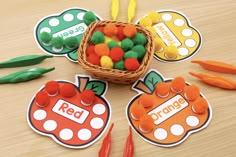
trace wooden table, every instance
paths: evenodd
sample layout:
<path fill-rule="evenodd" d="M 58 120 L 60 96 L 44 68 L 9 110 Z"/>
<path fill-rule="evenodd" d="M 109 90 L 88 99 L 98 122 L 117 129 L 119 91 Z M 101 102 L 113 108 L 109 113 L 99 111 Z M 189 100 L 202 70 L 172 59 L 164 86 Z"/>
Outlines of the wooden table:
<path fill-rule="evenodd" d="M 50 80 L 68 80 L 73 82 L 75 74 L 87 74 L 79 65 L 68 61 L 63 57 L 54 57 L 54 58 L 43 62 L 36 66 L 45 68 L 55 66 L 56 70 L 47 74 L 40 78 L 29 82 L 16 84 L 4 84 L 0 85 L 0 126 L 1 156 L 16 157 L 49 157 L 53 156 L 68 157 L 73 157 L 77 156 L 86 157 L 97 156 L 99 150 L 103 139 L 105 135 L 93 145 L 85 149 L 74 150 L 62 147 L 49 138 L 37 134 L 28 126 L 26 118 L 27 109 L 30 101 L 34 93 L 46 82 Z M 135 145 L 134 157 L 164 157 L 168 156 L 189 157 L 200 157 L 204 156 L 225 157 L 231 157 L 236 156 L 236 115 L 235 111 L 236 99 L 235 100 L 236 92 L 212 87 L 202 83 L 188 74 L 189 71 L 202 72 L 208 72 L 199 66 L 190 63 L 190 60 L 173 64 L 160 62 L 154 59 L 150 67 L 156 69 L 166 77 L 171 77 L 182 76 L 190 83 L 199 85 L 202 91 L 208 99 L 212 107 L 213 113 L 213 117 L 210 124 L 207 128 L 196 134 L 191 135 L 187 140 L 178 146 L 171 148 L 164 148 L 151 145 L 144 141 L 135 132 L 133 137 Z M 194 1 L 178 0 L 158 1 L 154 0 L 144 1 L 138 0 L 135 20 L 153 10 L 170 9 L 181 11 L 188 16 L 194 26 L 199 29 L 203 37 L 203 43 L 199 53 L 191 59 L 207 59 L 218 60 L 236 65 L 236 30 L 236 2 L 232 0 L 207 1 L 203 0 Z M 110 14 L 110 0 L 92 1 L 94 0 L 59 0 L 55 1 L 41 0 L 17 0 L 13 1 L 5 1 L 0 6 L 0 20 L 1 18 L 0 31 L 1 55 L 0 60 L 3 61 L 17 56 L 33 54 L 45 54 L 38 47 L 34 39 L 33 32 L 33 28 L 40 19 L 50 14 L 58 13 L 70 7 L 82 7 L 93 11 L 99 15 L 104 19 L 111 19 Z M 128 132 L 128 123 L 125 114 L 125 106 L 136 93 L 130 89 L 131 85 L 119 85 L 110 83 L 106 98 L 111 103 L 112 109 L 112 115 L 111 122 L 115 122 L 115 126 L 112 132 L 112 142 L 111 157 L 121 157 L 123 154 L 123 148 Z M 120 6 L 119 21 L 127 21 L 127 11 L 128 1 L 120 0 Z M 25 66 L 20 68 L 0 69 L 0 77 L 25 68 Z M 225 77 L 236 80 L 235 75 L 225 74 Z"/>

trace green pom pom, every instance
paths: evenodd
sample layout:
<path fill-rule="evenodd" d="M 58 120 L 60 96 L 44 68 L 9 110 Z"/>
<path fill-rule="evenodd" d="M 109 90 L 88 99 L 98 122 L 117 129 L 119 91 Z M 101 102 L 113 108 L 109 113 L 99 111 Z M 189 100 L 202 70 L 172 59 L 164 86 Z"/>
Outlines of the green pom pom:
<path fill-rule="evenodd" d="M 83 21 L 87 24 L 85 25 L 90 25 L 91 23 L 96 21 L 96 17 L 94 13 L 90 11 L 89 11 L 85 13 L 83 17 Z"/>
<path fill-rule="evenodd" d="M 42 32 L 41 34 L 40 32 L 40 39 L 41 39 L 43 43 L 48 44 L 50 43 L 52 39 L 52 35 L 50 33 L 46 32 Z"/>
<path fill-rule="evenodd" d="M 114 65 L 114 69 L 123 70 L 125 70 L 124 61 L 122 60 L 120 61 L 115 63 Z"/>
<path fill-rule="evenodd" d="M 78 47 L 79 43 L 77 38 L 73 36 L 71 37 L 66 38 L 64 42 L 66 46 L 70 49 L 74 49 L 74 48 Z"/>
<path fill-rule="evenodd" d="M 137 59 L 138 58 L 138 54 L 136 52 L 132 51 L 129 51 L 125 53 L 124 56 L 125 59 L 130 58 L 136 58 Z"/>
<path fill-rule="evenodd" d="M 53 38 L 51 42 L 53 47 L 58 48 L 56 49 L 61 49 L 63 47 L 64 41 L 62 37 L 57 37 Z"/>
<path fill-rule="evenodd" d="M 133 47 L 132 50 L 133 51 L 137 53 L 138 55 L 138 60 L 140 60 L 141 61 L 145 55 L 146 54 L 146 50 L 144 46 L 142 45 L 137 45 Z"/>
<path fill-rule="evenodd" d="M 121 44 L 121 48 L 125 51 L 127 51 L 131 49 L 132 49 L 132 48 L 134 44 L 131 39 L 127 38 L 123 39 L 125 40 L 122 40 Z"/>
<path fill-rule="evenodd" d="M 111 41 L 107 43 L 107 44 L 110 50 L 111 49 L 114 47 L 120 47 L 118 43 L 114 41 Z"/>
<path fill-rule="evenodd" d="M 147 42 L 147 38 L 141 33 L 137 33 L 132 39 L 133 43 L 136 45 L 145 45 Z"/>
<path fill-rule="evenodd" d="M 105 37 L 103 33 L 99 31 L 97 31 L 94 33 L 93 34 L 91 38 L 91 42 L 95 45 L 100 43 L 104 43 L 105 39 Z"/>

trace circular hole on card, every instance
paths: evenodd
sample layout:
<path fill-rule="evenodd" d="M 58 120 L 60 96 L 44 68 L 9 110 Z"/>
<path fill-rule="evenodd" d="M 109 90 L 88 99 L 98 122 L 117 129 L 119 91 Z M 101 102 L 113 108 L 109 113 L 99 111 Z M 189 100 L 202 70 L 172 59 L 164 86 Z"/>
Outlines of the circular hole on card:
<path fill-rule="evenodd" d="M 182 56 L 186 56 L 190 53 L 189 52 L 187 48 L 179 48 L 178 50 L 178 54 Z"/>
<path fill-rule="evenodd" d="M 73 133 L 71 129 L 65 128 L 67 129 L 62 129 L 59 134 L 60 138 L 64 140 L 69 140 L 73 137 Z"/>
<path fill-rule="evenodd" d="M 194 47 L 196 44 L 195 40 L 191 39 L 187 39 L 185 42 L 185 45 L 188 47 Z"/>
<path fill-rule="evenodd" d="M 162 14 L 162 19 L 166 21 L 170 21 L 172 19 L 172 15 L 168 14 L 164 14 L 163 16 Z"/>
<path fill-rule="evenodd" d="M 58 26 L 60 22 L 59 21 L 58 19 L 54 18 L 49 20 L 49 25 L 52 26 Z"/>
<path fill-rule="evenodd" d="M 47 115 L 46 111 L 45 111 L 41 109 L 37 110 L 36 110 L 33 115 L 33 117 L 37 120 L 41 120 L 45 119 Z"/>
<path fill-rule="evenodd" d="M 53 120 L 49 120 L 45 121 L 43 125 L 44 129 L 48 131 L 52 131 L 56 129 L 57 125 L 57 123 Z"/>
<path fill-rule="evenodd" d="M 84 141 L 90 139 L 92 135 L 91 131 L 87 129 L 82 129 L 78 131 L 78 138 Z"/>
<path fill-rule="evenodd" d="M 105 113 L 106 109 L 104 105 L 102 104 L 96 104 L 94 105 L 92 111 L 93 109 L 94 114 L 99 115 L 103 115 L 101 114 Z"/>
<path fill-rule="evenodd" d="M 68 13 L 69 14 L 65 14 L 63 17 L 64 20 L 68 22 L 72 21 L 74 18 L 74 16 L 73 15 Z"/>
<path fill-rule="evenodd" d="M 181 125 L 177 124 L 173 124 L 175 125 L 172 125 L 170 130 L 173 135 L 178 136 L 182 135 L 184 133 L 184 129 Z"/>
<path fill-rule="evenodd" d="M 47 27 L 44 27 L 40 29 L 40 33 L 44 32 L 51 33 L 51 29 Z"/>
<path fill-rule="evenodd" d="M 188 37 L 192 35 L 192 30 L 188 29 L 183 29 L 182 31 L 182 35 Z"/>
<path fill-rule="evenodd" d="M 83 17 L 85 13 L 83 12 L 77 14 L 77 18 L 80 20 L 83 20 Z"/>
<path fill-rule="evenodd" d="M 199 123 L 199 119 L 195 116 L 189 116 L 186 118 L 186 122 L 189 126 L 194 127 L 198 125 Z"/>
<path fill-rule="evenodd" d="M 104 126 L 104 122 L 101 118 L 95 117 L 97 118 L 93 118 L 90 122 L 91 127 L 94 129 L 99 129 L 103 127 Z"/>
<path fill-rule="evenodd" d="M 154 137 L 159 140 L 163 140 L 167 138 L 167 131 L 166 130 L 162 128 L 159 128 L 155 130 L 154 133 Z"/>
<path fill-rule="evenodd" d="M 174 22 L 175 25 L 180 27 L 181 26 L 185 25 L 184 24 L 184 20 L 180 19 L 176 19 Z"/>

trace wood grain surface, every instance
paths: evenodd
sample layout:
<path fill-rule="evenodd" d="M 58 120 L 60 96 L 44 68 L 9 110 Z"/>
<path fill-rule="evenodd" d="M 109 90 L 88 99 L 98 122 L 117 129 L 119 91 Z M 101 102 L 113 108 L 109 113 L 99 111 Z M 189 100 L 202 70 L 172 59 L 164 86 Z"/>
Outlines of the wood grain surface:
<path fill-rule="evenodd" d="M 49 138 L 40 135 L 36 133 L 28 126 L 26 116 L 28 105 L 34 93 L 46 82 L 50 80 L 68 80 L 74 82 L 74 76 L 77 74 L 88 74 L 77 64 L 73 63 L 62 57 L 54 57 L 54 58 L 46 60 L 39 65 L 28 67 L 56 67 L 56 70 L 49 73 L 38 79 L 28 82 L 16 84 L 0 84 L 0 152 L 2 157 L 93 157 L 97 156 L 99 150 L 103 139 L 106 133 L 93 145 L 85 149 L 70 149 L 62 147 Z M 184 143 L 172 148 L 164 148 L 152 145 L 142 140 L 135 132 L 133 136 L 135 147 L 134 157 L 165 157 L 169 156 L 182 157 L 201 157 L 205 156 L 220 157 L 232 157 L 236 156 L 236 91 L 225 90 L 206 85 L 188 74 L 189 71 L 200 72 L 208 72 L 197 65 L 191 64 L 189 60 L 177 63 L 164 63 L 153 59 L 151 67 L 158 70 L 167 78 L 182 76 L 189 82 L 198 85 L 211 104 L 213 112 L 213 117 L 209 126 L 205 129 L 195 134 L 192 134 Z M 163 1 L 159 0 L 137 0 L 137 11 L 134 21 L 151 11 L 156 10 L 168 9 L 177 10 L 187 15 L 191 22 L 201 33 L 203 37 L 202 49 L 191 59 L 205 59 L 217 60 L 236 65 L 236 0 L 222 0 L 212 1 L 200 0 L 196 1 L 182 0 L 167 0 Z M 33 54 L 45 54 L 39 48 L 34 40 L 33 31 L 35 24 L 42 18 L 50 14 L 59 13 L 64 10 L 71 7 L 79 7 L 89 9 L 100 15 L 103 19 L 110 20 L 110 8 L 111 0 L 100 0 L 100 1 L 88 0 L 13 0 L 1 2 L 0 9 L 0 18 L 1 22 L 0 27 L 0 60 L 3 61 L 17 56 Z M 128 132 L 128 122 L 125 115 L 125 107 L 129 101 L 136 93 L 130 89 L 131 85 L 119 85 L 110 83 L 106 98 L 111 103 L 112 109 L 112 115 L 111 122 L 115 123 L 112 133 L 112 147 L 110 157 L 123 157 L 123 149 Z M 127 16 L 128 0 L 120 0 L 120 9 L 118 20 L 126 22 Z M 0 69 L 0 76 L 3 76 L 25 68 L 25 67 L 16 68 Z M 218 74 L 232 79 L 236 80 L 236 76 L 228 74 Z M 217 74 L 213 72 L 208 73 Z"/>

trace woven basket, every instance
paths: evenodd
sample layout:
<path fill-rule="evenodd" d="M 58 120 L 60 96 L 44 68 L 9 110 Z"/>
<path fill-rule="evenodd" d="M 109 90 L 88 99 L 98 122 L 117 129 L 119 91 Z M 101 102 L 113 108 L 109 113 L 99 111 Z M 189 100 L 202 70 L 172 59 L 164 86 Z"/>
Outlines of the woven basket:
<path fill-rule="evenodd" d="M 87 62 L 87 57 L 86 53 L 87 47 L 91 45 L 91 40 L 90 40 L 94 30 L 98 27 L 104 26 L 108 24 L 109 23 L 113 23 L 117 26 L 124 26 L 129 23 L 127 23 L 112 21 L 98 21 L 100 22 L 95 22 L 91 24 L 90 25 L 86 30 L 81 41 L 80 46 L 78 50 L 78 63 L 87 71 L 92 75 L 97 78 L 110 82 L 121 84 L 130 84 L 134 82 L 140 78 L 147 71 L 154 54 L 154 42 L 151 33 L 143 27 L 139 25 L 135 25 L 137 29 L 137 31 L 145 35 L 147 39 L 146 50 L 147 51 L 141 63 L 139 68 L 135 71 L 125 71 L 114 69 L 105 68 L 91 64 L 91 63 Z"/>

